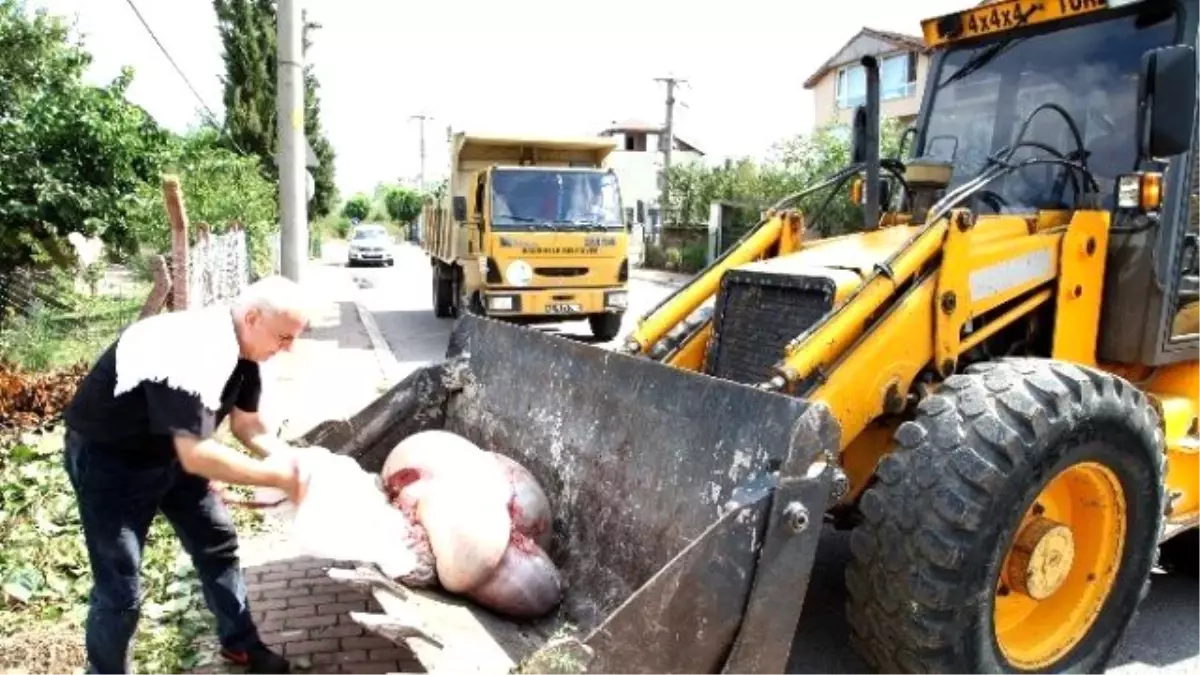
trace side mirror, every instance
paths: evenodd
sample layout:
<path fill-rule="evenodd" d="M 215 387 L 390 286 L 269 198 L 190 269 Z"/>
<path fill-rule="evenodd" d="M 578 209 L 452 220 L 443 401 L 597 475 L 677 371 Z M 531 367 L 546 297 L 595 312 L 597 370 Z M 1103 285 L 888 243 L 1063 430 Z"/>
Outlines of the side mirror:
<path fill-rule="evenodd" d="M 1137 129 L 1139 157 L 1143 159 L 1175 156 L 1189 150 L 1197 96 L 1197 66 L 1195 50 L 1190 45 L 1176 45 L 1151 50 L 1143 54 L 1138 92 L 1139 102 Z"/>
<path fill-rule="evenodd" d="M 452 202 L 453 216 L 455 220 L 461 222 L 466 221 L 467 217 L 467 204 L 465 196 L 460 195 L 452 197 Z"/>

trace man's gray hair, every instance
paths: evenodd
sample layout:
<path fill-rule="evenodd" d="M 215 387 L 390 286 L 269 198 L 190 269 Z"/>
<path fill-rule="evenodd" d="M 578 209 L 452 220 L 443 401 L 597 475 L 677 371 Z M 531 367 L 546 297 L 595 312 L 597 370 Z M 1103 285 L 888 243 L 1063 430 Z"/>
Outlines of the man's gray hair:
<path fill-rule="evenodd" d="M 261 279 L 249 285 L 234 300 L 232 304 L 235 315 L 240 318 L 254 308 L 265 314 L 274 314 L 281 313 L 306 319 L 311 317 L 312 306 L 300 286 L 288 278 L 278 275 L 272 275 Z"/>

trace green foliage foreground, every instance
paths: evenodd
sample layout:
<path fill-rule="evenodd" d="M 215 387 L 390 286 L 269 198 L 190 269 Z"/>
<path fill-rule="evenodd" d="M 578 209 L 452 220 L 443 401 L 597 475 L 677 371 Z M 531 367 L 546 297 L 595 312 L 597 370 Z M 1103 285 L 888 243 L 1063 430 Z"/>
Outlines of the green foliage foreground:
<path fill-rule="evenodd" d="M 62 635 L 61 639 L 78 641 L 74 648 L 61 651 L 82 655 L 83 633 L 91 575 L 75 499 L 63 466 L 61 434 L 27 435 L 19 442 L 0 445 L 0 506 L 0 583 L 6 611 L 0 613 L 0 671 L 38 672 L 30 662 L 40 655 L 22 653 L 21 644 L 39 643 L 38 634 Z M 215 622 L 203 602 L 194 568 L 165 519 L 158 516 L 153 522 L 143 555 L 141 617 L 133 651 L 138 672 L 173 673 L 201 665 L 213 657 L 206 638 L 215 632 Z M 42 663 L 43 672 L 75 672 L 84 663 Z M 241 530 L 253 514 L 239 514 Z"/>

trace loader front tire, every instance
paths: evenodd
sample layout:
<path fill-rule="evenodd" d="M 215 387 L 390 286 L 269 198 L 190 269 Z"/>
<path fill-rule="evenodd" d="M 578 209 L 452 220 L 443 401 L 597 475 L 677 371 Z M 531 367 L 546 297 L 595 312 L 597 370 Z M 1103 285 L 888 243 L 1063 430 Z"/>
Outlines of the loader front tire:
<path fill-rule="evenodd" d="M 875 482 L 860 499 L 863 522 L 851 535 L 852 560 L 846 571 L 851 642 L 870 665 L 885 672 L 1004 672 L 1021 671 L 1102 672 L 1148 589 L 1164 507 L 1162 438 L 1157 415 L 1143 394 L 1129 383 L 1108 373 L 1044 359 L 1008 359 L 969 367 L 964 374 L 951 376 L 937 393 L 920 402 L 915 418 L 896 429 L 894 450 L 877 466 Z"/>

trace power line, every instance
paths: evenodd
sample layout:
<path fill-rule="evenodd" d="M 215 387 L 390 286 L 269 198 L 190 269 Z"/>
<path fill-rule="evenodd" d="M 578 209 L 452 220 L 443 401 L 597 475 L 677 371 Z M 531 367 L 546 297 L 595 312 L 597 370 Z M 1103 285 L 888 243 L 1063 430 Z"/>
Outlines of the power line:
<path fill-rule="evenodd" d="M 209 124 L 214 128 L 225 135 L 238 153 L 245 156 L 251 155 L 238 145 L 227 127 L 226 121 L 219 124 L 216 115 L 203 99 L 180 67 L 175 61 L 144 18 L 132 0 L 125 0 L 148 33 L 192 93 L 203 109 L 207 112 Z"/>
<path fill-rule="evenodd" d="M 158 46 L 164 55 L 174 68 L 200 104 L 209 115 L 211 121 L 215 124 L 216 120 L 216 116 L 203 99 L 183 71 L 175 61 L 146 21 L 132 0 L 126 0 L 126 1 L 146 30 Z"/>

